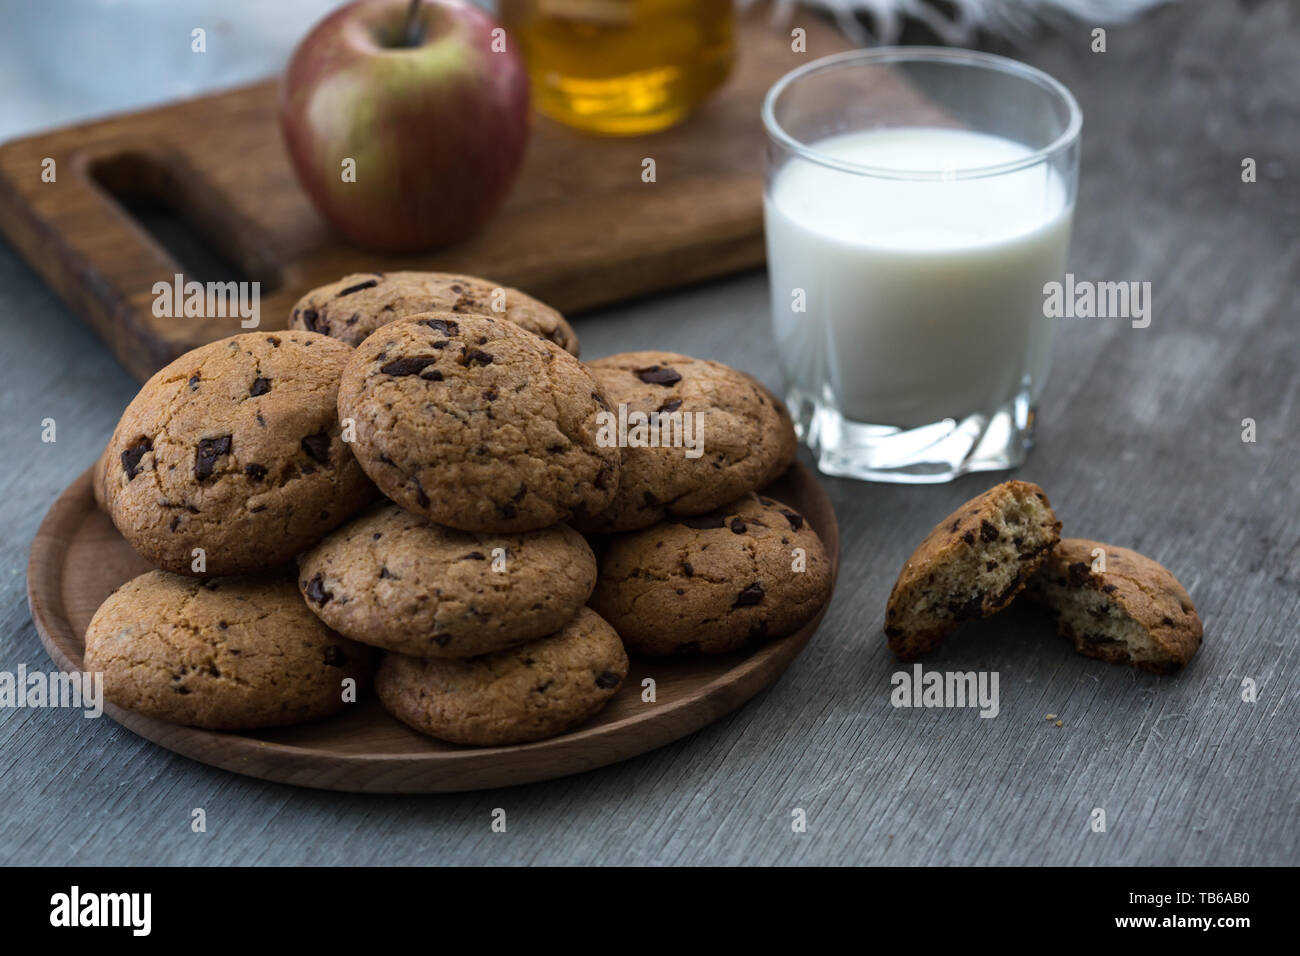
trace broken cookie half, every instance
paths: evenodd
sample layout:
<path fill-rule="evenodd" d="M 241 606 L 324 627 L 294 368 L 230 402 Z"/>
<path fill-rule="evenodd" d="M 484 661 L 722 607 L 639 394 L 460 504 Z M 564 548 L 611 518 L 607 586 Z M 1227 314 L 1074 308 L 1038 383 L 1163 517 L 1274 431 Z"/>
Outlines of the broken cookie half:
<path fill-rule="evenodd" d="M 1170 673 L 1182 667 L 1198 651 L 1203 633 L 1202 623 L 1186 590 L 1166 567 L 1132 550 L 1085 539 L 1063 538 L 1030 584 L 1026 595 L 1044 605 L 1056 620 L 1059 633 L 1070 640 L 1079 653 L 1113 663 L 1127 664 L 1152 673 Z"/>
<path fill-rule="evenodd" d="M 998 485 L 960 506 L 934 529 L 909 557 L 891 593 L 886 613 L 885 631 L 891 650 L 905 661 L 924 656 L 965 620 L 989 616 L 1007 606 L 1024 587 L 1059 541 L 1061 526 L 1040 486 L 1015 479 Z"/>

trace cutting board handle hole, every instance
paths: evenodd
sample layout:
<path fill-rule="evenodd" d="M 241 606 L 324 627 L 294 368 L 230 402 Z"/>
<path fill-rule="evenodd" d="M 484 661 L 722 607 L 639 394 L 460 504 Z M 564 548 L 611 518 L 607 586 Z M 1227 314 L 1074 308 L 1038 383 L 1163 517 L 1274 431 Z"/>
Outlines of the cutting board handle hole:
<path fill-rule="evenodd" d="M 260 282 L 263 297 L 276 291 L 280 285 L 280 270 L 257 251 L 253 245 L 232 240 L 246 230 L 233 220 L 229 211 L 217 198 L 217 192 L 206 188 L 197 179 L 182 173 L 173 164 L 141 152 L 123 152 L 97 158 L 87 166 L 90 178 L 173 259 L 185 279 L 203 282 Z"/>

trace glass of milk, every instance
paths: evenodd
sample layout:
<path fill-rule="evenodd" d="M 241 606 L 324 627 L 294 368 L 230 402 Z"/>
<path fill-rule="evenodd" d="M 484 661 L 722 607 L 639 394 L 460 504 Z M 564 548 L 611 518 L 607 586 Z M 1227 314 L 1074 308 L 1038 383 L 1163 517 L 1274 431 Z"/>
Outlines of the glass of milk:
<path fill-rule="evenodd" d="M 857 51 L 816 60 L 784 76 L 768 93 L 762 112 L 768 134 L 765 223 L 772 315 L 788 400 L 799 433 L 825 473 L 880 481 L 941 483 L 966 472 L 1012 468 L 1022 463 L 1032 438 L 1036 405 L 1049 369 L 1054 326 L 1044 313 L 1044 284 L 1063 278 L 1076 194 L 1081 113 L 1070 91 L 1048 75 L 1010 59 L 966 50 L 908 47 Z"/>

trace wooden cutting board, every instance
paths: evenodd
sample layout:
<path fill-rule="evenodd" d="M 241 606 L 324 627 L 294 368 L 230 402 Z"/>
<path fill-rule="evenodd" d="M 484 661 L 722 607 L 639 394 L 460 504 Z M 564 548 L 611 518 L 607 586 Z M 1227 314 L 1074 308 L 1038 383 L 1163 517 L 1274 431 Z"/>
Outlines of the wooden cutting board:
<path fill-rule="evenodd" d="M 142 380 L 189 348 L 241 331 L 237 319 L 155 317 L 153 285 L 178 273 L 201 282 L 237 279 L 261 282 L 261 328 L 284 328 L 291 305 L 308 289 L 354 271 L 416 269 L 466 272 L 518 287 L 570 313 L 760 265 L 764 259 L 761 210 L 763 131 L 758 111 L 767 88 L 789 69 L 848 46 L 833 28 L 804 13 L 796 24 L 807 31 L 807 52 L 792 52 L 789 24 L 774 28 L 764 14 L 741 20 L 735 70 L 726 85 L 691 120 L 664 133 L 634 138 L 593 138 L 538 117 L 524 169 L 508 203 L 484 231 L 453 247 L 417 255 L 378 254 L 347 245 L 333 235 L 295 181 L 279 135 L 274 81 L 34 136 L 0 146 L 0 230 L 67 303 L 95 329 L 134 376 Z M 153 204 L 184 225 L 227 264 L 225 275 L 205 274 L 174 256 L 130 211 Z M 655 159 L 656 182 L 642 182 L 642 160 Z M 55 160 L 55 182 L 41 179 L 44 159 Z"/>

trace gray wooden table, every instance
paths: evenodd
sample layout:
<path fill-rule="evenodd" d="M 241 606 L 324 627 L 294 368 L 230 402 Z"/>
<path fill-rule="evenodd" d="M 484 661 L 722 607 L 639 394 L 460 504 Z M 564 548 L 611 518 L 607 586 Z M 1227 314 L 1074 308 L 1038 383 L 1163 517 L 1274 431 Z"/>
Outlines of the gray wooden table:
<path fill-rule="evenodd" d="M 1087 27 L 1057 32 L 1019 55 L 1057 75 L 1076 92 L 1086 113 L 1083 168 L 1071 269 L 1081 278 L 1152 282 L 1153 322 L 1140 331 L 1121 320 L 1063 320 L 1041 416 L 1040 444 L 1019 474 L 1045 486 L 1070 532 L 1140 549 L 1171 567 L 1191 592 L 1206 624 L 1204 648 L 1182 675 L 1159 679 L 1079 658 L 1026 610 L 972 625 L 925 663 L 929 669 L 998 671 L 1002 712 L 988 720 L 969 710 L 901 710 L 889 704 L 892 661 L 880 632 L 886 594 L 910 547 L 948 510 L 996 480 L 975 475 L 945 487 L 898 487 L 825 479 L 844 533 L 843 567 L 833 607 L 810 647 L 777 684 L 736 713 L 687 739 L 641 758 L 565 780 L 498 791 L 427 797 L 376 797 L 314 792 L 242 778 L 179 758 L 115 726 L 53 709 L 0 712 L 0 863 L 512 863 L 1275 864 L 1300 862 L 1300 667 L 1296 622 L 1300 617 L 1300 346 L 1300 6 L 1280 1 L 1170 7 L 1133 26 L 1108 30 L 1108 53 L 1090 54 Z M 0 670 L 50 667 L 29 618 L 24 595 L 25 555 L 40 517 L 64 486 L 91 462 L 136 386 L 10 250 L 0 245 L 0 312 L 5 346 L 0 388 Z M 778 385 L 763 276 L 756 274 L 586 317 L 577 323 L 588 357 L 638 347 L 667 347 L 736 364 Z M 1257 160 L 1258 182 L 1241 183 L 1242 158 Z M 57 443 L 40 442 L 43 418 L 57 419 Z M 207 833 L 190 832 L 191 809 L 206 810 Z M 507 809 L 508 831 L 492 833 L 491 812 Z M 1257 442 L 1242 442 L 1242 419 L 1257 421 Z M 795 808 L 807 812 L 807 832 L 791 832 Z M 1094 807 L 1106 811 L 1105 833 L 1089 827 Z M 1242 700 L 1246 678 L 1259 688 L 1255 702 Z"/>

